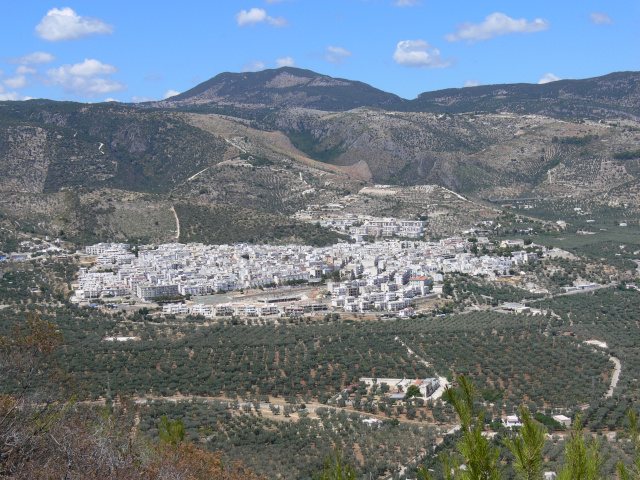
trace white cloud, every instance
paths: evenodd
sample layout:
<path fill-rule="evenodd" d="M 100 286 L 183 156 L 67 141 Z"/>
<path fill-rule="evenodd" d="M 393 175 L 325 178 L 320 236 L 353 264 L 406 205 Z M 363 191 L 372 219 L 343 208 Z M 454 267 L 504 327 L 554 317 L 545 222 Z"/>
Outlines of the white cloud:
<path fill-rule="evenodd" d="M 133 104 L 134 103 L 140 103 L 145 102 L 156 101 L 156 99 L 151 97 L 137 96 L 132 96 L 131 100 Z"/>
<path fill-rule="evenodd" d="M 267 22 L 271 25 L 276 28 L 281 28 L 289 26 L 289 23 L 283 16 L 275 18 L 271 17 L 267 17 Z"/>
<path fill-rule="evenodd" d="M 481 82 L 475 79 L 469 79 L 464 83 L 463 87 L 473 87 L 481 85 Z"/>
<path fill-rule="evenodd" d="M 259 71 L 265 69 L 265 63 L 261 61 L 258 61 L 254 60 L 254 61 L 247 63 L 243 65 L 242 70 L 244 72 L 254 72 Z"/>
<path fill-rule="evenodd" d="M 21 99 L 20 95 L 16 92 L 9 92 L 1 93 L 0 91 L 0 101 L 10 101 L 21 100 Z"/>
<path fill-rule="evenodd" d="M 333 46 L 329 46 L 325 48 L 325 52 L 321 54 L 321 57 L 328 61 L 337 65 L 342 64 L 345 60 L 354 54 L 350 51 L 341 47 Z"/>
<path fill-rule="evenodd" d="M 282 57 L 275 59 L 276 67 L 279 67 L 277 68 L 288 66 L 288 67 L 292 67 L 296 65 L 294 59 L 290 56 L 286 56 L 288 57 Z"/>
<path fill-rule="evenodd" d="M 84 63 L 73 64 L 75 65 L 66 64 L 56 69 L 51 69 L 46 72 L 48 79 L 48 84 L 63 87 L 65 92 L 72 93 L 81 96 L 92 96 L 124 90 L 126 86 L 120 82 L 109 78 L 103 78 L 102 76 L 117 73 L 117 68 L 94 59 L 85 59 Z"/>
<path fill-rule="evenodd" d="M 4 84 L 8 87 L 12 89 L 20 89 L 25 87 L 27 83 L 26 78 L 24 75 L 16 75 L 18 76 L 8 78 L 4 80 Z"/>
<path fill-rule="evenodd" d="M 0 86 L 0 101 L 15 100 L 18 100 L 25 99 L 20 97 L 20 95 L 16 92 L 8 92 L 1 84 Z"/>
<path fill-rule="evenodd" d="M 274 27 L 279 28 L 288 26 L 289 24 L 284 17 L 279 17 L 275 18 L 268 15 L 264 9 L 256 8 L 255 7 L 248 10 L 242 10 L 234 16 L 234 17 L 239 27 L 248 26 L 253 26 L 259 23 L 265 22 Z"/>
<path fill-rule="evenodd" d="M 479 40 L 486 40 L 501 35 L 512 33 L 533 33 L 545 30 L 550 28 L 548 21 L 542 18 L 538 18 L 530 22 L 525 19 L 513 19 L 502 13 L 496 12 L 486 17 L 484 22 L 477 24 L 470 22 L 461 23 L 456 25 L 456 32 L 445 35 L 445 39 L 452 42 L 465 40 L 469 43 Z"/>
<path fill-rule="evenodd" d="M 400 7 L 418 6 L 422 4 L 422 2 L 418 0 L 396 0 L 392 2 L 392 5 Z"/>
<path fill-rule="evenodd" d="M 9 63 L 19 64 L 26 65 L 32 65 L 45 63 L 49 63 L 55 60 L 55 56 L 51 54 L 44 52 L 39 51 L 28 54 L 21 57 L 16 57 L 9 60 Z"/>
<path fill-rule="evenodd" d="M 16 74 L 19 75 L 35 74 L 38 70 L 36 68 L 30 67 L 23 65 L 21 65 L 16 68 Z"/>
<path fill-rule="evenodd" d="M 99 75 L 105 75 L 117 73 L 117 69 L 115 66 L 106 64 L 94 59 L 85 59 L 85 62 L 72 65 L 67 64 L 57 69 L 50 70 L 46 73 L 53 72 L 57 72 L 60 74 L 67 74 L 84 77 L 89 77 Z"/>
<path fill-rule="evenodd" d="M 249 11 L 245 10 L 241 10 L 234 18 L 237 22 L 239 26 L 251 26 L 261 22 L 265 21 L 267 17 L 267 12 L 263 9 L 256 8 L 252 8 Z"/>
<path fill-rule="evenodd" d="M 165 100 L 165 99 L 181 94 L 179 93 L 182 93 L 175 90 L 171 89 L 169 90 L 163 94 L 162 99 Z"/>
<path fill-rule="evenodd" d="M 393 55 L 393 59 L 399 64 L 407 67 L 446 68 L 451 66 L 455 60 L 453 59 L 445 59 L 440 55 L 440 51 L 425 41 L 420 40 L 407 40 L 399 42 Z"/>
<path fill-rule="evenodd" d="M 104 102 L 113 102 L 120 103 L 120 101 L 114 98 L 110 97 L 104 100 Z"/>
<path fill-rule="evenodd" d="M 73 40 L 84 38 L 93 34 L 109 34 L 113 33 L 114 26 L 106 23 L 102 20 L 97 18 L 85 17 L 79 16 L 72 8 L 67 7 L 60 9 L 54 8 L 48 11 L 39 24 L 35 27 L 36 33 L 42 39 L 55 42 Z"/>
<path fill-rule="evenodd" d="M 552 73 L 548 73 L 539 79 L 538 84 L 544 84 L 560 80 L 562 79 Z"/>
<path fill-rule="evenodd" d="M 606 12 L 591 12 L 590 17 L 591 21 L 596 25 L 600 25 L 611 24 L 613 23 L 613 21 Z"/>

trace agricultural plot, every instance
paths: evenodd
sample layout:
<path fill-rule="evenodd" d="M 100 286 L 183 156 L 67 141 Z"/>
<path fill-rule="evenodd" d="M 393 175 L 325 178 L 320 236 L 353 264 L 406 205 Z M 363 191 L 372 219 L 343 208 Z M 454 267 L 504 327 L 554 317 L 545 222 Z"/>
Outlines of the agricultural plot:
<path fill-rule="evenodd" d="M 617 428 L 622 426 L 626 409 L 630 407 L 637 409 L 640 396 L 640 386 L 637 373 L 640 368 L 640 352 L 638 348 L 640 341 L 640 327 L 638 323 L 638 313 L 640 305 L 640 292 L 625 290 L 604 290 L 585 295 L 576 295 L 556 298 L 540 302 L 542 307 L 551 309 L 557 317 L 553 318 L 551 325 L 555 331 L 569 330 L 574 332 L 580 341 L 595 339 L 606 343 L 608 347 L 601 356 L 611 355 L 617 357 L 623 365 L 617 387 L 612 398 L 590 402 L 590 407 L 584 414 L 586 426 L 594 431 Z"/>
<path fill-rule="evenodd" d="M 275 396 L 310 396 L 322 400 L 362 376 L 410 377 L 414 378 L 430 376 L 430 372 L 422 365 L 413 361 L 403 347 L 392 341 L 386 342 L 379 338 L 370 339 L 368 331 L 340 324 L 320 326 L 251 327 L 238 325 L 202 327 L 189 326 L 169 327 L 144 325 L 118 331 L 142 340 L 116 343 L 99 341 L 91 344 L 69 345 L 63 356 L 63 362 L 77 378 L 87 384 L 88 390 L 94 398 L 105 394 L 106 378 L 110 378 L 110 390 L 161 396 L 179 394 L 188 395 L 212 395 L 249 392 Z M 77 325 L 61 325 L 63 329 L 83 327 Z M 110 331 L 105 336 L 121 336 Z"/>
<path fill-rule="evenodd" d="M 251 405 L 231 410 L 221 403 L 183 402 L 174 403 L 152 402 L 142 408 L 142 419 L 139 427 L 141 431 L 152 438 L 157 437 L 157 420 L 163 415 L 173 419 L 182 419 L 190 439 L 201 442 L 213 451 L 223 451 L 232 458 L 242 460 L 244 464 L 273 478 L 304 479 L 312 478 L 314 473 L 322 468 L 324 456 L 336 446 L 344 452 L 344 460 L 357 467 L 359 478 L 363 476 L 378 478 L 383 474 L 392 472 L 398 465 L 431 448 L 435 443 L 435 429 L 428 427 L 387 421 L 371 424 L 363 422 L 366 417 L 329 408 L 317 410 L 318 418 L 309 418 L 304 412 L 297 421 L 285 421 L 266 418 L 252 411 Z"/>
<path fill-rule="evenodd" d="M 500 399 L 495 408 L 497 414 L 510 405 L 528 402 L 540 409 L 551 406 L 568 407 L 602 397 L 607 388 L 612 367 L 607 357 L 582 346 L 571 337 L 548 335 L 549 319 L 543 316 L 510 315 L 487 311 L 423 319 L 353 323 L 305 323 L 270 326 L 222 325 L 200 326 L 194 323 L 153 325 L 138 315 L 139 322 L 129 322 L 119 315 L 114 317 L 84 308 L 70 312 L 55 312 L 42 318 L 55 320 L 69 340 L 61 354 L 61 365 L 82 383 L 91 398 L 103 397 L 107 390 L 154 396 L 186 395 L 255 394 L 282 397 L 312 398 L 323 402 L 361 377 L 424 378 L 440 375 L 468 375 L 491 394 L 487 398 Z M 104 342 L 106 336 L 131 336 L 141 340 L 124 342 Z M 406 343 L 420 358 L 408 352 L 395 336 Z M 431 362 L 434 368 L 427 368 L 420 359 Z"/>
<path fill-rule="evenodd" d="M 496 402 L 495 414 L 499 416 L 504 405 L 517 405 L 525 402 L 534 404 L 538 410 L 549 406 L 562 407 L 584 402 L 592 398 L 592 379 L 595 379 L 594 396 L 601 397 L 608 387 L 606 380 L 613 368 L 605 356 L 583 348 L 569 337 L 546 335 L 548 319 L 544 316 L 513 315 L 486 311 L 440 317 L 420 323 L 398 322 L 397 334 L 421 357 L 433 363 L 435 370 L 455 376 L 463 374 L 474 380 L 480 389 L 486 389 L 494 398 L 497 390 L 500 402 Z"/>

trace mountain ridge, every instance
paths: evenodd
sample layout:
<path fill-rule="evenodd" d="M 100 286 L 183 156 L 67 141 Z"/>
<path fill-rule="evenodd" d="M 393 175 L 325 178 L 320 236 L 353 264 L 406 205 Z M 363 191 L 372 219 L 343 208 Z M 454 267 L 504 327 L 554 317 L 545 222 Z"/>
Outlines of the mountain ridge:
<path fill-rule="evenodd" d="M 529 84 L 525 83 L 486 85 L 440 90 L 422 93 L 414 100 L 407 104 L 410 111 L 439 111 L 450 113 L 460 113 L 478 110 L 493 110 L 500 109 L 524 113 L 540 113 L 556 117 L 579 116 L 593 116 L 595 108 L 599 115 L 613 117 L 617 115 L 640 121 L 640 71 L 612 72 L 614 73 L 583 79 L 571 79 L 559 80 L 542 84 Z"/>
<path fill-rule="evenodd" d="M 395 94 L 378 89 L 362 82 L 334 77 L 295 67 L 282 67 L 277 69 L 238 73 L 224 72 L 180 94 L 162 101 L 148 103 L 143 106 L 157 108 L 234 107 L 239 109 L 272 111 L 283 108 L 298 107 L 328 111 L 345 111 L 360 107 L 379 108 L 392 111 L 443 113 L 467 113 L 477 111 L 508 111 L 516 113 L 538 113 L 559 118 L 605 116 L 609 118 L 621 117 L 636 120 L 640 119 L 640 72 L 628 71 L 581 79 L 568 79 L 540 84 L 519 83 L 483 85 L 471 87 L 451 88 L 420 93 L 415 99 L 405 99 Z"/>
<path fill-rule="evenodd" d="M 428 92 L 411 102 L 366 85 L 289 67 L 263 72 L 219 75 L 172 100 L 137 105 L 112 103 L 88 104 L 42 100 L 0 103 L 0 165 L 5 173 L 0 179 L 0 211 L 11 212 L 11 221 L 36 230 L 46 227 L 47 234 L 75 230 L 86 239 L 114 235 L 108 227 L 118 220 L 122 236 L 141 235 L 139 227 L 122 219 L 130 208 L 149 213 L 143 224 L 155 232 L 166 231 L 171 221 L 167 206 L 180 201 L 196 210 L 200 204 L 218 204 L 288 217 L 314 205 L 336 205 L 345 196 L 377 183 L 404 186 L 438 184 L 478 199 L 529 197 L 591 197 L 602 203 L 640 205 L 640 123 L 638 119 L 640 72 L 620 72 L 584 80 L 567 80 L 544 85 L 517 84 L 471 87 Z M 375 207 L 376 211 L 397 213 L 389 197 L 389 209 Z"/>
<path fill-rule="evenodd" d="M 183 93 L 151 105 L 162 108 L 212 104 L 243 106 L 247 108 L 274 108 L 282 106 L 298 106 L 328 110 L 352 109 L 363 106 L 380 107 L 406 102 L 395 94 L 382 91 L 362 82 L 332 77 L 308 70 L 291 67 L 282 67 L 277 69 L 270 69 L 257 72 L 234 73 L 230 72 L 221 73 Z"/>

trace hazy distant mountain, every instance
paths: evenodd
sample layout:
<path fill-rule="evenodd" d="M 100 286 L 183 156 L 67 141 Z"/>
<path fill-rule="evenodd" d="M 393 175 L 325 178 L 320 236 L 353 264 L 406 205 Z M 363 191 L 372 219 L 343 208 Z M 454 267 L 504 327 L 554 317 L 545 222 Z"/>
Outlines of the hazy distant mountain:
<path fill-rule="evenodd" d="M 577 80 L 561 80 L 544 84 L 515 84 L 491 85 L 451 89 L 422 93 L 416 99 L 404 104 L 401 108 L 409 111 L 457 113 L 479 111 L 506 111 L 520 113 L 534 113 L 563 118 L 574 116 L 581 116 L 593 118 L 631 118 L 640 119 L 640 72 L 617 72 L 602 76 Z"/>
<path fill-rule="evenodd" d="M 256 109 L 269 109 L 296 106 L 331 111 L 348 110 L 363 106 L 386 108 L 391 108 L 406 101 L 396 95 L 382 91 L 364 83 L 323 75 L 307 70 L 290 67 L 277 68 L 256 72 L 234 73 L 222 73 L 181 94 L 153 104 L 160 107 L 217 106 L 227 106 Z"/>
<path fill-rule="evenodd" d="M 291 66 L 257 72 L 222 73 L 181 94 L 163 101 L 150 103 L 145 105 L 162 108 L 214 109 L 242 115 L 242 111 L 269 111 L 290 107 L 299 107 L 328 111 L 344 111 L 360 107 L 373 107 L 393 111 L 404 111 L 438 113 L 492 112 L 499 111 L 542 114 L 556 118 L 585 117 L 590 118 L 640 118 L 640 72 L 618 72 L 599 77 L 576 80 L 561 80 L 544 84 L 507 84 L 448 89 L 422 93 L 416 99 L 408 100 L 360 82 L 327 76 Z"/>

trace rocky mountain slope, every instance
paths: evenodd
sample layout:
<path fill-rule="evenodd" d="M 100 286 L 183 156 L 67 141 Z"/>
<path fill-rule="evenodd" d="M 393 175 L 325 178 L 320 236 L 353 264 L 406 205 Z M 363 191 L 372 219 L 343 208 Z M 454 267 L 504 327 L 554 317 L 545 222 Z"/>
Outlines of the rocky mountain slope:
<path fill-rule="evenodd" d="M 77 238 L 143 236 L 134 225 L 116 221 L 129 191 L 147 217 L 149 240 L 167 237 L 172 205 L 188 206 L 223 205 L 287 217 L 312 205 L 332 204 L 373 184 L 414 185 L 439 184 L 481 200 L 527 196 L 595 198 L 604 202 L 640 204 L 640 110 L 638 72 L 622 72 L 591 79 L 554 82 L 546 85 L 497 85 L 425 93 L 411 102 L 359 83 L 287 67 L 255 73 L 222 74 L 177 97 L 147 105 L 91 104 L 46 101 L 0 102 L 0 208 L 10 222 L 23 223 L 24 228 L 56 233 L 60 230 L 73 231 Z M 43 205 L 36 201 L 39 194 L 51 199 Z M 66 198 L 66 192 L 74 192 L 78 199 Z M 151 209 L 149 202 L 162 206 Z"/>
<path fill-rule="evenodd" d="M 276 125 L 289 135 L 295 145 L 311 157 L 334 165 L 357 166 L 363 171 L 370 172 L 369 180 L 377 183 L 408 184 L 422 184 L 435 183 L 485 198 L 495 198 L 499 190 L 506 197 L 550 194 L 578 188 L 607 189 L 626 182 L 636 182 L 639 158 L 621 158 L 623 152 L 640 151 L 640 136 L 637 124 L 630 122 L 623 124 L 615 122 L 567 121 L 536 115 L 502 114 L 442 114 L 394 112 L 366 109 L 359 109 L 340 114 L 294 109 L 278 112 Z"/>
<path fill-rule="evenodd" d="M 160 102 L 153 102 L 151 106 L 163 108 L 174 108 L 196 106 L 230 106 L 248 109 L 271 109 L 295 106 L 334 111 L 347 110 L 362 106 L 385 108 L 392 108 L 407 101 L 395 95 L 379 90 L 361 82 L 326 76 L 307 70 L 290 67 L 284 67 L 277 69 L 269 69 L 258 72 L 232 73 L 222 73 L 181 94 Z"/>

